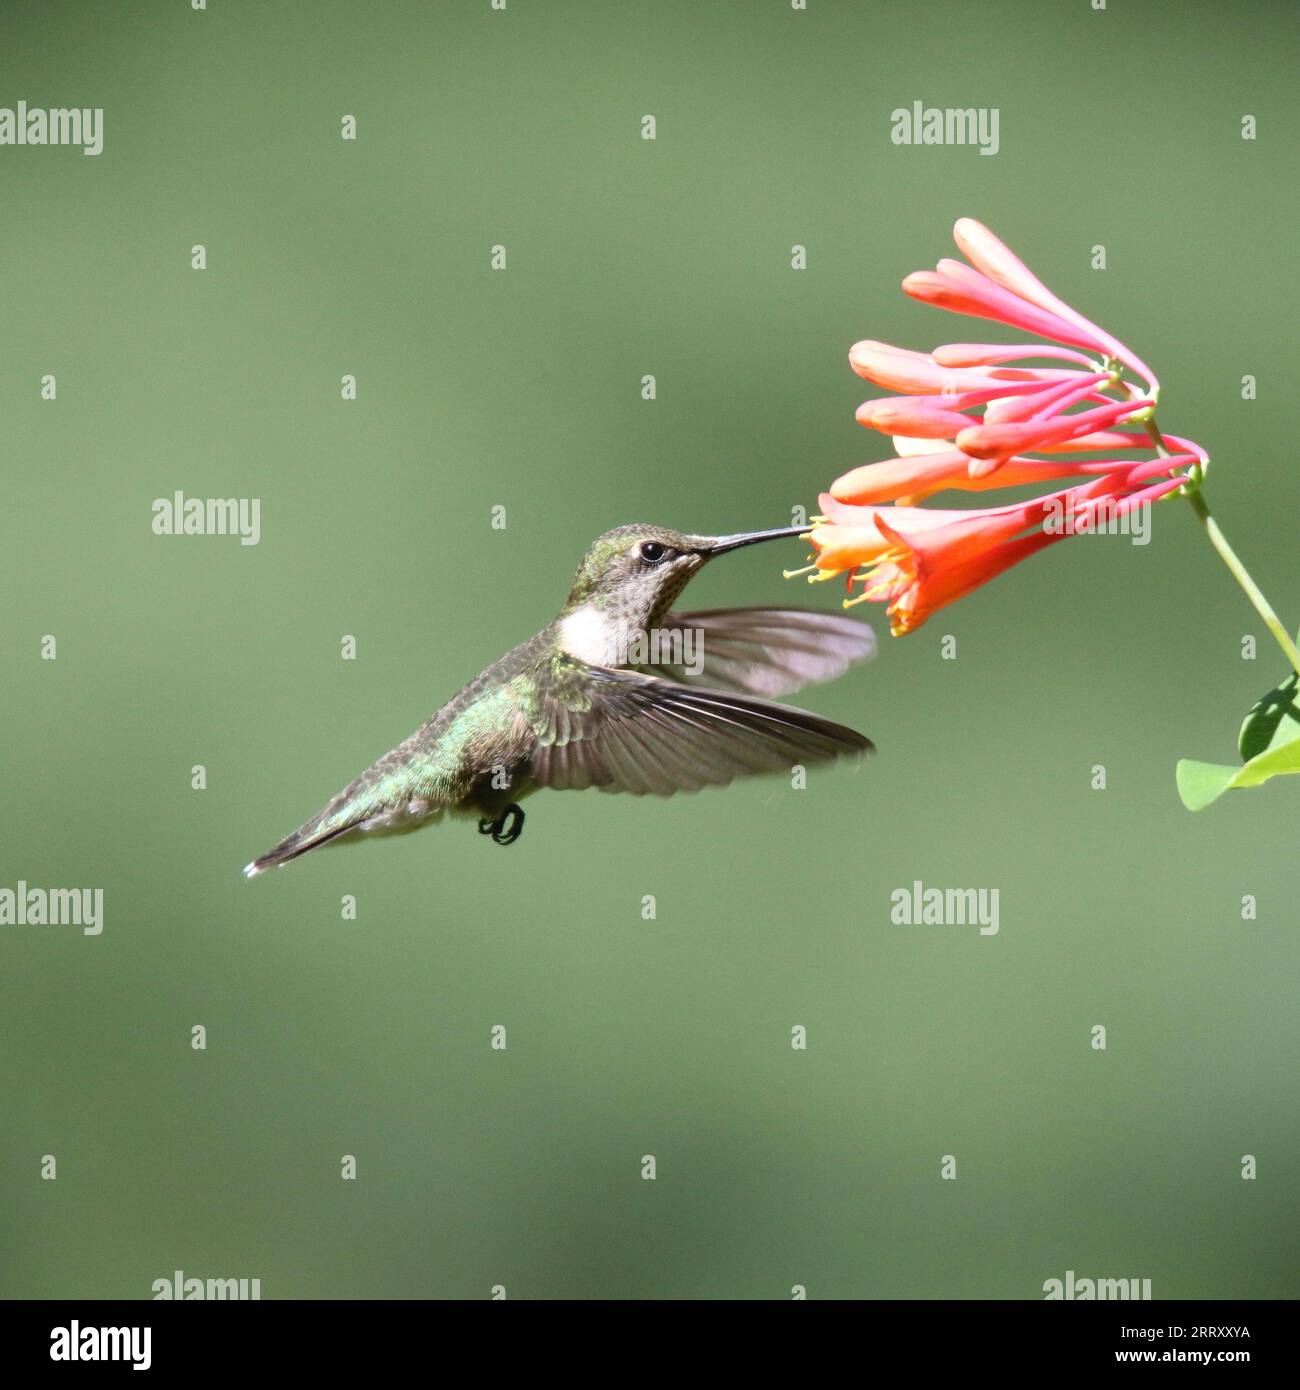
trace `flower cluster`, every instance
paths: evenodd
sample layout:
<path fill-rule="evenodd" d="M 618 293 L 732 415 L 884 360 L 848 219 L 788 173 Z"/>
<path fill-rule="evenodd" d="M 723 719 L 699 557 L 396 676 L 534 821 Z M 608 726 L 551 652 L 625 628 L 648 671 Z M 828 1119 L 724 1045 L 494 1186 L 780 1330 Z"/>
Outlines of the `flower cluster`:
<path fill-rule="evenodd" d="M 1189 440 L 1159 433 L 1153 421 L 1159 381 L 1135 353 L 1052 294 L 994 234 L 973 219 L 961 219 L 954 228 L 954 239 L 971 264 L 949 259 L 903 280 L 903 290 L 923 303 L 1014 327 L 1048 341 L 1014 344 L 950 343 L 923 354 L 871 340 L 855 344 L 849 360 L 857 374 L 895 394 L 867 401 L 855 413 L 859 423 L 892 437 L 898 457 L 855 468 L 832 484 L 809 535 L 816 562 L 800 572 L 812 582 L 841 575 L 864 588 L 844 606 L 869 600 L 886 603 L 894 635 L 910 633 L 936 611 L 1059 539 L 1102 526 L 1183 487 L 1208 461 L 1204 450 Z M 976 492 L 1070 479 L 1073 484 L 1023 502 L 974 510 L 943 510 L 919 505 L 934 493 L 950 489 Z"/>

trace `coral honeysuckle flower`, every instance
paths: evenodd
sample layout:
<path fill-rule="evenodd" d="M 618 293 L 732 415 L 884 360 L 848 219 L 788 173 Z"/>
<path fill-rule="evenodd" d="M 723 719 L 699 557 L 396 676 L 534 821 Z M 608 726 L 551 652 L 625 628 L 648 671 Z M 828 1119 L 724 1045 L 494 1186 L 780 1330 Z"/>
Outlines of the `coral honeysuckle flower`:
<path fill-rule="evenodd" d="M 1183 486 L 1182 476 L 1168 476 L 1168 468 L 1194 462 L 1192 454 L 1128 464 L 1128 471 L 1111 470 L 1087 484 L 1039 496 L 1023 503 L 972 511 L 944 511 L 911 507 L 862 507 L 842 504 L 826 493 L 819 500 L 826 518 L 814 525 L 809 537 L 818 557 L 811 579 L 826 579 L 847 571 L 865 585 L 862 593 L 846 601 L 845 608 L 864 601 L 885 601 L 894 636 L 906 635 L 936 611 L 1048 545 L 1167 495 Z M 1057 522 L 1048 530 L 1043 526 L 1050 516 Z M 1163 475 L 1153 482 L 1146 479 L 1153 471 Z"/>
<path fill-rule="evenodd" d="M 980 491 L 1056 481 L 1113 469 L 1114 460 L 1084 463 L 1013 456 L 995 473 L 972 477 L 969 471 L 970 457 L 954 448 L 860 465 L 831 484 L 830 496 L 843 503 L 876 504 L 892 501 L 913 506 L 937 492 L 948 489 Z"/>
<path fill-rule="evenodd" d="M 889 390 L 904 394 L 952 394 L 959 390 L 976 390 L 1001 387 L 1011 382 L 1051 382 L 1074 377 L 1075 373 L 1062 370 L 1008 368 L 1003 363 L 1032 356 L 1048 356 L 1067 353 L 1067 349 L 1001 349 L 1009 355 L 1000 359 L 990 356 L 984 360 L 995 369 L 985 372 L 971 370 L 977 363 L 958 360 L 941 361 L 937 354 L 925 354 L 865 339 L 850 348 L 849 362 L 857 374 Z M 1091 366 L 1091 360 L 1078 353 L 1068 353 L 1067 359 Z"/>
<path fill-rule="evenodd" d="M 1205 534 L 1275 640 L 1293 674 L 1255 706 L 1241 732 L 1242 767 L 1181 760 L 1176 771 L 1179 793 L 1189 810 L 1200 810 L 1227 790 L 1257 785 L 1283 773 L 1300 773 L 1299 740 L 1281 739 L 1263 711 L 1291 708 L 1300 671 L 1300 648 L 1219 527 L 1203 491 L 1208 455 L 1199 445 L 1156 425 L 1160 381 L 1131 349 L 1053 294 L 994 234 L 973 219 L 960 219 L 953 237 L 970 264 L 950 259 L 905 277 L 903 290 L 926 304 L 1026 331 L 1034 340 L 1017 344 L 951 342 L 924 353 L 867 339 L 853 345 L 848 357 L 855 372 L 893 395 L 868 400 L 855 412 L 859 423 L 891 438 L 896 457 L 852 468 L 832 483 L 807 534 L 814 563 L 788 574 L 806 574 L 811 582 L 843 576 L 850 593 L 844 607 L 867 601 L 884 603 L 894 635 L 911 633 L 936 612 L 1068 535 L 1103 529 L 1136 509 L 1177 493 L 1186 497 Z M 922 504 L 946 491 L 986 493 L 1066 483 L 1032 498 L 975 509 L 943 509 Z"/>
<path fill-rule="evenodd" d="M 845 603 L 885 602 L 895 636 L 912 631 L 938 610 L 1059 539 L 1198 483 L 1208 455 L 1192 441 L 1161 433 L 1153 425 L 1159 380 L 1133 351 L 1052 294 L 994 234 L 973 219 L 960 219 L 953 237 L 972 264 L 947 259 L 902 281 L 905 292 L 924 303 L 1028 331 L 1037 340 L 1020 344 L 948 343 L 926 354 L 867 339 L 853 345 L 848 358 L 855 373 L 896 394 L 867 401 L 855 412 L 858 422 L 892 438 L 899 457 L 854 468 L 832 483 L 809 534 L 816 561 L 802 571 L 812 582 L 840 575 L 864 588 Z M 1021 502 L 968 511 L 931 509 L 918 504 L 945 489 L 982 492 L 1071 480 L 1074 485 Z M 1154 457 L 1115 456 L 1136 449 Z"/>

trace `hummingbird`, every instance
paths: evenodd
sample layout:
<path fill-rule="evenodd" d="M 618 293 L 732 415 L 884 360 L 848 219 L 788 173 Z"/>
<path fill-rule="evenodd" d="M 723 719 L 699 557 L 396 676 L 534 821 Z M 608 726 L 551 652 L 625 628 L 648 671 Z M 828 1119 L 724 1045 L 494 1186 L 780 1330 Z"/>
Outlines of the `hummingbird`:
<path fill-rule="evenodd" d="M 348 835 L 414 831 L 449 812 L 477 816 L 479 832 L 506 846 L 519 838 L 525 817 L 518 801 L 540 787 L 663 795 L 729 783 L 737 777 L 870 752 L 871 741 L 853 730 L 769 698 L 836 677 L 875 651 L 873 630 L 854 618 L 805 609 L 742 608 L 676 612 L 671 605 L 691 578 L 712 558 L 757 543 L 807 533 L 804 526 L 709 537 L 636 523 L 609 531 L 593 541 L 575 575 L 563 608 L 552 622 L 483 671 L 413 734 L 369 767 L 299 828 L 243 869 L 250 878 Z"/>

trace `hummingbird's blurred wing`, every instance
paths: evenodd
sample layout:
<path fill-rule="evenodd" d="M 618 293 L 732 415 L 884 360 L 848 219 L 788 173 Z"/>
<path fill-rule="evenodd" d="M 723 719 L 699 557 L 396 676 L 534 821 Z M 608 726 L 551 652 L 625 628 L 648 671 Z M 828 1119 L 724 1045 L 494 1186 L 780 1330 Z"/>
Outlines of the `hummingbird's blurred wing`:
<path fill-rule="evenodd" d="M 787 694 L 804 685 L 828 681 L 844 673 L 849 666 L 875 655 L 874 631 L 858 619 L 817 610 L 756 608 L 732 608 L 668 614 L 653 640 L 659 651 L 650 653 L 654 664 L 638 663 L 637 669 L 686 684 L 772 696 Z"/>
<path fill-rule="evenodd" d="M 814 714 L 739 694 L 688 686 L 626 670 L 585 666 L 582 681 L 555 689 L 533 711 L 537 741 L 527 770 L 536 783 L 558 789 L 598 788 L 640 795 L 665 795 L 728 783 L 738 776 L 789 770 L 793 766 L 864 753 L 873 747 L 864 736 Z"/>

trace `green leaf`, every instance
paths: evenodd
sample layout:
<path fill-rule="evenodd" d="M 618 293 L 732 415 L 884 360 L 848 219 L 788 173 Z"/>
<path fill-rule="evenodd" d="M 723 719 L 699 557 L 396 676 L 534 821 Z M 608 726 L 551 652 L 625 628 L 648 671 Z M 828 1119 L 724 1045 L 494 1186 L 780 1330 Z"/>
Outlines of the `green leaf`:
<path fill-rule="evenodd" d="M 1244 766 L 1236 767 L 1184 759 L 1177 762 L 1176 773 L 1178 792 L 1185 806 L 1192 811 L 1203 809 L 1229 790 L 1258 786 L 1276 776 L 1300 773 L 1300 675 L 1294 673 L 1255 703 L 1241 726 L 1238 743 Z"/>
<path fill-rule="evenodd" d="M 1257 786 L 1277 775 L 1300 773 L 1300 739 L 1293 739 L 1254 757 L 1239 770 L 1233 778 L 1230 786 L 1240 788 Z"/>
<path fill-rule="evenodd" d="M 1260 699 L 1245 718 L 1239 734 L 1239 750 L 1243 761 L 1247 762 L 1271 747 L 1277 747 L 1300 737 L 1300 704 L 1297 700 L 1297 688 L 1300 683 L 1300 676 L 1293 672 L 1288 678 Z"/>
<path fill-rule="evenodd" d="M 1227 790 L 1240 769 L 1232 766 L 1218 765 L 1181 758 L 1176 767 L 1176 779 L 1179 796 L 1188 810 L 1197 811 L 1209 805 Z"/>

